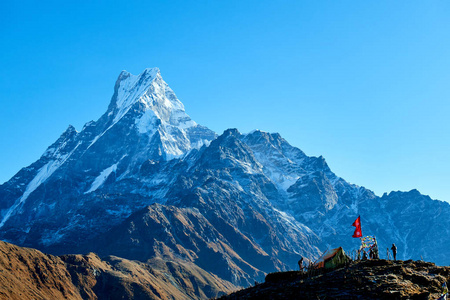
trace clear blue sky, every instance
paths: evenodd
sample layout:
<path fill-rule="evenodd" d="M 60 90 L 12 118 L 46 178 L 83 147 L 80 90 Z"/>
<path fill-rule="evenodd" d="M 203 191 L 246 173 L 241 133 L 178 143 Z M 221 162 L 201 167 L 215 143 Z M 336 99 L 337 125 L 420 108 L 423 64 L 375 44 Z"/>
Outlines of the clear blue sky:
<path fill-rule="evenodd" d="M 122 69 L 138 75 L 145 67 L 159 67 L 164 78 L 185 105 L 187 113 L 196 121 L 220 133 L 231 127 L 247 132 L 256 129 L 279 133 L 293 145 L 314 156 L 324 155 L 333 171 L 350 182 L 372 189 L 379 195 L 392 190 L 409 190 L 415 188 L 433 198 L 450 201 L 450 122 L 450 1 L 232 1 L 148 1 L 3 1 L 0 13 L 0 182 L 6 181 L 21 168 L 37 160 L 47 147 L 72 123 L 79 131 L 88 120 L 97 120 L 106 109 L 112 95 L 115 80 Z"/>

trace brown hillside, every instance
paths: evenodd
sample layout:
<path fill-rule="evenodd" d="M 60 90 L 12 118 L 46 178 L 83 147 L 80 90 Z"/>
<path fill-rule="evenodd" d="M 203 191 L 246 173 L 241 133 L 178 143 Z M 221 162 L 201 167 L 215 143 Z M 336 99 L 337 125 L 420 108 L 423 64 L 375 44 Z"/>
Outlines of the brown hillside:
<path fill-rule="evenodd" d="M 72 283 L 71 277 L 63 261 L 58 257 L 50 255 L 46 255 L 34 249 L 24 248 L 0 241 L 0 299 L 15 299 L 19 300 L 28 299 L 83 299 L 77 289 Z"/>
<path fill-rule="evenodd" d="M 206 299 L 219 296 L 236 289 L 231 283 L 222 280 L 191 263 L 155 259 L 146 263 L 132 261 L 112 256 L 102 259 L 92 253 L 85 255 L 66 255 L 59 257 L 45 254 L 34 249 L 24 248 L 0 241 L 0 299 L 15 299 L 19 300 L 30 299 Z"/>
<path fill-rule="evenodd" d="M 262 270 L 268 270 L 272 271 L 282 270 L 282 263 L 278 260 L 272 260 L 266 252 L 238 230 L 225 222 L 218 226 L 212 225 L 209 220 L 196 210 L 157 204 L 153 204 L 130 216 L 126 221 L 87 245 L 84 249 L 96 249 L 93 251 L 106 255 L 114 255 L 134 260 L 145 261 L 157 257 L 161 257 L 168 260 L 173 260 L 179 258 L 192 263 L 207 271 L 236 285 L 247 286 L 253 283 L 253 278 L 263 279 L 265 274 Z M 221 222 L 216 216 L 216 223 Z M 215 227 L 222 229 L 220 233 Z"/>

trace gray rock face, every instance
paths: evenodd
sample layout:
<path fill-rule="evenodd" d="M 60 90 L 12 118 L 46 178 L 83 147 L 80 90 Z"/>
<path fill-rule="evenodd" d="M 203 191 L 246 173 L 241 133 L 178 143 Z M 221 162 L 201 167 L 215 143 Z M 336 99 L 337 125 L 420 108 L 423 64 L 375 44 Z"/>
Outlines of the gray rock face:
<path fill-rule="evenodd" d="M 295 268 L 300 255 L 314 259 L 327 247 L 343 246 L 347 251 L 358 247 L 359 240 L 351 238 L 353 231 L 352 222 L 361 214 L 364 235 L 376 235 L 382 250 L 395 242 L 399 248 L 399 259 L 426 259 L 441 264 L 450 264 L 444 241 L 450 236 L 448 216 L 450 205 L 422 195 L 417 191 L 393 193 L 379 197 L 369 190 L 349 183 L 332 173 L 323 157 L 310 157 L 290 144 L 279 135 L 256 131 L 245 135 L 234 129 L 227 130 L 220 136 L 190 119 L 183 106 L 155 68 L 146 70 L 138 76 L 123 71 L 117 80 L 108 110 L 99 120 L 87 123 L 79 133 L 71 125 L 53 145 L 49 147 L 39 160 L 18 172 L 11 180 L 0 186 L 0 237 L 7 241 L 57 254 L 93 251 L 146 261 L 155 257 L 181 257 L 236 284 L 248 285 L 268 272 Z"/>

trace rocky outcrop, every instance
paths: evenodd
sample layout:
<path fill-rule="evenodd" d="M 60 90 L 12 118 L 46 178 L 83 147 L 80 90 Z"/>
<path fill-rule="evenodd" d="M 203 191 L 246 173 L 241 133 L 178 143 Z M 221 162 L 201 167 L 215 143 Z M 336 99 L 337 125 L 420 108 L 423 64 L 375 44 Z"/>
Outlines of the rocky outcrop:
<path fill-rule="evenodd" d="M 438 299 L 443 291 L 442 285 L 450 279 L 450 267 L 439 267 L 432 263 L 420 261 L 411 261 L 366 260 L 352 263 L 348 266 L 319 275 L 309 276 L 296 272 L 275 273 L 267 275 L 265 283 L 218 298 L 222 300 L 247 299 L 366 299 Z"/>

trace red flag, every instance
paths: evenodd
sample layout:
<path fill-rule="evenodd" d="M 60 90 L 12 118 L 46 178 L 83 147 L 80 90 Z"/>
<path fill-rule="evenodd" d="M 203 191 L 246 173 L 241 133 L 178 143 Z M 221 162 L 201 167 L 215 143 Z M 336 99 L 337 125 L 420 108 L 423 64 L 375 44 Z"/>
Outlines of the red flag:
<path fill-rule="evenodd" d="M 356 227 L 354 233 L 352 237 L 357 238 L 363 237 L 362 236 L 362 232 L 361 227 L 360 216 L 353 222 L 352 226 L 354 226 Z"/>

